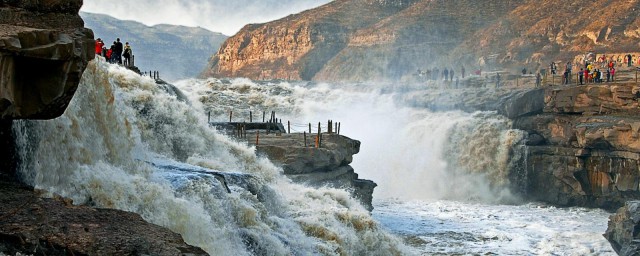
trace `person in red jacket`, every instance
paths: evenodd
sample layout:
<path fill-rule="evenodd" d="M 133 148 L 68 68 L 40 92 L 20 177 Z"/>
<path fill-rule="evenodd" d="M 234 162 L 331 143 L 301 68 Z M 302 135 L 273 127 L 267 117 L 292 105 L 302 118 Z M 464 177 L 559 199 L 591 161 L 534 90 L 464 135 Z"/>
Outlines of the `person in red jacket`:
<path fill-rule="evenodd" d="M 104 42 L 99 38 L 98 38 L 95 43 L 95 54 L 97 55 L 101 55 L 102 53 L 102 47 L 104 46 Z"/>

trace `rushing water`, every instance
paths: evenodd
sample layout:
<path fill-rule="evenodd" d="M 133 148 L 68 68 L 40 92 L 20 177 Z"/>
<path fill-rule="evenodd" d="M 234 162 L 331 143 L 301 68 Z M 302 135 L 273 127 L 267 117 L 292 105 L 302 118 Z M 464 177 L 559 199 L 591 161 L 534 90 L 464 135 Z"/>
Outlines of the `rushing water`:
<path fill-rule="evenodd" d="M 514 165 L 525 134 L 521 131 L 510 130 L 510 121 L 492 112 L 467 113 L 456 111 L 436 113 L 406 106 L 401 91 L 422 89 L 405 87 L 400 90 L 379 85 L 344 85 L 274 82 L 257 83 L 246 79 L 222 80 L 185 80 L 176 84 L 184 94 L 160 87 L 151 80 L 98 60 L 90 64 L 84 75 L 79 89 L 65 115 L 53 121 L 21 121 L 14 125 L 22 158 L 21 173 L 25 180 L 37 187 L 72 198 L 75 202 L 136 212 L 148 221 L 167 227 L 181 234 L 188 243 L 201 247 L 213 255 L 314 255 L 505 254 L 557 254 L 561 255 L 608 254 L 613 252 L 601 235 L 606 228 L 607 214 L 600 210 L 564 209 L 524 203 L 511 193 L 507 170 Z M 211 112 L 213 121 L 227 121 L 232 110 L 234 121 L 249 121 L 249 111 L 254 113 L 254 120 L 262 119 L 262 112 L 276 111 L 278 118 L 292 122 L 292 130 L 300 132 L 308 129 L 308 123 L 326 123 L 328 118 L 341 123 L 341 133 L 362 141 L 361 152 L 355 156 L 353 166 L 360 175 L 378 183 L 374 197 L 376 208 L 371 215 L 344 191 L 332 189 L 313 189 L 292 183 L 281 174 L 281 170 L 266 159 L 255 156 L 255 150 L 209 129 L 206 113 Z M 230 194 L 212 172 L 221 172 L 229 181 Z"/>
<path fill-rule="evenodd" d="M 523 153 L 524 132 L 510 129 L 510 120 L 491 112 L 466 113 L 459 111 L 436 112 L 408 107 L 404 93 L 423 89 L 418 87 L 389 88 L 379 85 L 339 85 L 306 83 L 266 82 L 258 83 L 243 79 L 225 80 L 210 79 L 206 81 L 198 80 L 183 81 L 178 85 L 195 101 L 204 103 L 204 108 L 213 113 L 214 119 L 225 120 L 231 110 L 242 120 L 247 120 L 249 111 L 260 113 L 263 109 L 276 110 L 285 123 L 289 119 L 301 133 L 310 121 L 314 126 L 329 119 L 341 123 L 342 133 L 362 141 L 361 152 L 355 156 L 353 166 L 360 176 L 378 182 L 374 198 L 373 217 L 389 230 L 403 238 L 412 248 L 411 253 L 430 255 L 437 254 L 451 255 L 478 254 L 519 255 L 609 255 L 616 254 L 602 235 L 606 229 L 609 213 L 598 209 L 557 208 L 541 204 L 524 202 L 509 190 L 517 185 L 510 183 L 507 171 L 514 168 Z"/>

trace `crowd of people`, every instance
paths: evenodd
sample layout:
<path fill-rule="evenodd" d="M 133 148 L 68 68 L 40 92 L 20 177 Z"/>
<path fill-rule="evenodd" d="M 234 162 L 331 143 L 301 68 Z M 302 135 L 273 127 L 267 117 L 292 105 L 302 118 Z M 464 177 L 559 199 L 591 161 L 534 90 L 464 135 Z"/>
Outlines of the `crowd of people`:
<path fill-rule="evenodd" d="M 626 64 L 629 67 L 633 66 L 635 56 L 630 54 L 624 55 L 623 59 L 619 56 L 616 58 L 612 56 L 603 55 L 598 58 L 594 58 L 590 60 L 587 57 L 582 60 L 583 67 L 575 73 L 573 73 L 573 66 L 571 62 L 567 62 L 561 77 L 562 77 L 562 84 L 568 84 L 572 83 L 572 76 L 576 76 L 580 85 L 583 85 L 587 83 L 593 83 L 614 82 L 616 78 L 616 68 L 620 65 Z M 558 66 L 554 61 L 549 66 L 552 75 L 557 75 Z M 538 76 L 536 81 L 536 85 L 539 85 Z"/>
<path fill-rule="evenodd" d="M 115 63 L 126 66 L 132 66 L 133 64 L 131 61 L 133 54 L 132 49 L 128 41 L 123 45 L 119 38 L 116 39 L 110 47 L 111 48 L 106 48 L 105 44 L 101 38 L 97 38 L 95 44 L 95 54 L 103 57 L 110 63 Z"/>

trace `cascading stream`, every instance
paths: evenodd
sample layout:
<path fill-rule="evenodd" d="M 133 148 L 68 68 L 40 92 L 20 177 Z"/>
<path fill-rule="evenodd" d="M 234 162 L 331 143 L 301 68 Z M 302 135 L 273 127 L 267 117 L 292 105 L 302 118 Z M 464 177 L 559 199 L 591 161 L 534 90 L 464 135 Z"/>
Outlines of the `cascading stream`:
<path fill-rule="evenodd" d="M 20 172 L 24 180 L 37 188 L 71 198 L 77 203 L 136 212 L 148 221 L 168 228 L 183 235 L 186 242 L 201 247 L 213 255 L 235 254 L 240 255 L 263 254 L 267 255 L 360 254 L 398 255 L 408 253 L 401 242 L 378 227 L 366 210 L 344 191 L 332 189 L 312 189 L 292 183 L 281 174 L 281 170 L 264 158 L 257 157 L 253 149 L 236 142 L 211 130 L 205 122 L 205 115 L 197 102 L 190 104 L 162 91 L 153 80 L 141 77 L 120 67 L 107 64 L 98 57 L 86 70 L 74 99 L 63 116 L 52 121 L 20 121 L 13 127 L 21 158 Z M 202 171 L 201 166 L 245 180 L 230 186 L 231 194 L 225 191 L 218 180 Z M 242 184 L 259 189 L 252 192 Z"/>

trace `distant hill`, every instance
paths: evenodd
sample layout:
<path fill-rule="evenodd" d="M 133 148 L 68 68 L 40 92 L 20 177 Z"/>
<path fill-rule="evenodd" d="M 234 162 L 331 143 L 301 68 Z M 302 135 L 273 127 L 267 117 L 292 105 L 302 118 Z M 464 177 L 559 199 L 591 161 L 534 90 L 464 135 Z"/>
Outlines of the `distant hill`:
<path fill-rule="evenodd" d="M 216 52 L 227 36 L 201 28 L 169 25 L 158 25 L 150 27 L 138 22 L 118 20 L 107 15 L 80 12 L 81 16 L 85 22 L 85 26 L 93 30 L 96 38 L 102 38 L 108 47 L 119 37 L 123 42 L 130 42 L 135 56 L 135 65 L 144 71 L 155 70 L 159 71 L 162 79 L 170 81 L 195 77 L 204 69 L 211 54 Z"/>
<path fill-rule="evenodd" d="M 477 69 L 488 70 L 492 69 L 533 70 L 546 67 L 551 61 L 569 61 L 589 52 L 617 54 L 640 51 L 640 1 L 614 0 L 607 1 L 549 0 L 335 0 L 325 5 L 269 23 L 248 25 L 225 42 L 216 55 L 211 58 L 210 66 L 202 76 L 329 81 L 399 81 L 410 79 L 418 69 L 442 68 L 455 68 L 458 75 L 463 64 L 468 72 Z"/>

